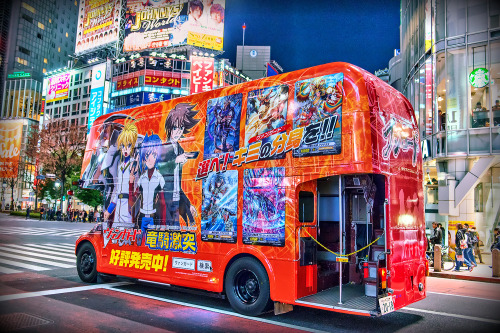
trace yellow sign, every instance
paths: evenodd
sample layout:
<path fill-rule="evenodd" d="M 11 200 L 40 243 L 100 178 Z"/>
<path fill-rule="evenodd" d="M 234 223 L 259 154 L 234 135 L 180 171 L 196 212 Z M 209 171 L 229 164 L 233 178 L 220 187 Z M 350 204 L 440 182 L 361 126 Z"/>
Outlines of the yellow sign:
<path fill-rule="evenodd" d="M 17 178 L 18 165 L 21 148 L 22 133 L 23 125 L 23 121 L 2 121 L 0 124 L 0 178 Z"/>
<path fill-rule="evenodd" d="M 346 257 L 336 257 L 336 261 L 339 262 L 348 262 L 348 258 Z"/>
<path fill-rule="evenodd" d="M 222 50 L 223 44 L 223 37 L 219 37 L 206 34 L 189 31 L 187 38 L 187 44 L 195 46 L 207 48 L 217 50 Z"/>

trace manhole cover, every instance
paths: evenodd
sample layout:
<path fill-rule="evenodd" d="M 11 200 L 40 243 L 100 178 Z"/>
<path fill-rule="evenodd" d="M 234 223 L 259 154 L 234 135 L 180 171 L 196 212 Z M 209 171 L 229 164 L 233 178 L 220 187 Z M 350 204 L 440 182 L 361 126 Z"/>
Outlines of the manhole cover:
<path fill-rule="evenodd" d="M 53 322 L 52 321 L 36 316 L 25 313 L 13 313 L 0 316 L 0 326 L 4 332 L 8 331 L 12 331 L 36 326 L 45 325 Z"/>

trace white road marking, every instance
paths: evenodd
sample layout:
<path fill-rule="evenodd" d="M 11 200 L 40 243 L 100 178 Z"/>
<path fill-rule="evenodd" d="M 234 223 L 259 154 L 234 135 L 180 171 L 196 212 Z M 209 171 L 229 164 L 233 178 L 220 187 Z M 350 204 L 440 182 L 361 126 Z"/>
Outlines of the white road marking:
<path fill-rule="evenodd" d="M 33 292 L 15 294 L 0 296 L 0 302 L 27 298 L 44 296 L 67 293 L 84 291 L 88 290 L 101 289 L 110 289 L 110 287 L 114 287 L 122 285 L 131 284 L 130 282 L 114 282 L 116 283 L 101 284 L 89 285 L 78 287 L 66 288 Z"/>
<path fill-rule="evenodd" d="M 500 302 L 500 300 L 494 299 L 484 298 L 472 296 L 461 295 L 453 294 L 446 293 L 434 292 L 427 291 L 427 293 L 449 296 L 453 296 L 462 297 L 470 298 L 482 300 L 494 301 L 495 302 Z"/>
<path fill-rule="evenodd" d="M 65 245 L 63 244 L 59 244 L 47 243 L 49 244 L 45 244 L 54 248 L 60 248 L 58 249 L 73 251 L 74 253 L 75 248 L 75 244 L 69 244 Z"/>
<path fill-rule="evenodd" d="M 9 252 L 14 252 L 14 254 L 21 254 L 35 257 L 46 258 L 50 258 L 48 259 L 55 260 L 65 262 L 69 262 L 73 263 L 75 262 L 75 258 L 74 254 L 71 258 L 65 258 L 58 254 L 54 255 L 55 256 L 48 255 L 45 252 L 41 253 L 37 253 L 33 251 L 39 251 L 38 249 L 34 249 L 26 247 L 21 247 L 21 249 L 16 248 L 12 248 L 4 246 L 0 246 L 0 250 L 1 250 Z M 29 252 L 25 250 L 33 250 Z"/>
<path fill-rule="evenodd" d="M 9 274 L 20 273 L 23 271 L 20 271 L 4 267 L 0 266 L 0 273 Z"/>
<path fill-rule="evenodd" d="M 429 310 L 414 308 L 409 307 L 405 307 L 400 310 L 404 310 L 418 312 L 451 317 L 470 320 L 484 322 L 498 324 L 500 324 L 500 321 L 498 320 L 489 319 L 485 318 L 480 318 L 471 316 L 455 314 L 440 312 Z"/>
<path fill-rule="evenodd" d="M 75 258 L 76 256 L 73 251 L 69 252 L 58 252 L 58 249 L 54 249 L 53 247 L 43 245 L 33 244 L 26 244 L 26 246 L 33 247 L 31 248 L 37 249 L 44 252 L 44 253 L 51 254 L 59 256 L 61 256 L 69 258 Z"/>
<path fill-rule="evenodd" d="M 37 271 L 41 271 L 48 270 L 51 268 L 47 268 L 39 266 L 27 264 L 22 263 L 14 261 L 3 259 L 0 258 L 0 264 L 5 264 L 17 267 L 20 267 L 29 269 Z"/>
<path fill-rule="evenodd" d="M 106 289 L 133 295 L 146 298 L 188 307 L 195 308 L 208 311 L 241 318 L 273 325 L 278 326 L 294 329 L 318 333 L 324 333 L 327 331 L 322 331 L 309 328 L 269 320 L 256 317 L 251 317 L 243 315 L 233 312 L 222 310 L 212 308 L 179 301 L 147 295 L 130 291 L 123 290 L 110 287 Z"/>
<path fill-rule="evenodd" d="M 75 267 L 75 265 L 71 265 L 59 263 L 52 261 L 44 260 L 42 259 L 32 258 L 28 256 L 24 256 L 8 253 L 9 252 L 0 251 L 0 257 L 5 257 L 13 259 L 17 259 L 30 262 L 52 266 L 64 268 L 71 268 Z"/>

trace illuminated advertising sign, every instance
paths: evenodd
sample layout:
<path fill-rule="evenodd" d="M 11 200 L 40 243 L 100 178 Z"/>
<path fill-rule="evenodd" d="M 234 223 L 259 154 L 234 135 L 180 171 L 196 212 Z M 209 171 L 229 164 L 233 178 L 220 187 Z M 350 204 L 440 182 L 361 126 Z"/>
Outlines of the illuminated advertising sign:
<path fill-rule="evenodd" d="M 214 69 L 214 58 L 210 58 L 191 56 L 191 94 L 196 93 L 208 91 L 213 89 Z"/>
<path fill-rule="evenodd" d="M 163 86 L 170 87 L 180 88 L 181 86 L 181 78 L 176 78 L 166 77 L 151 75 L 146 75 L 145 78 L 145 85 Z"/>
<path fill-rule="evenodd" d="M 155 103 L 160 102 L 162 102 L 168 100 L 172 97 L 171 96 L 170 94 L 163 93 L 147 92 L 136 92 L 138 93 L 134 93 L 126 95 L 126 106 L 130 106 Z"/>
<path fill-rule="evenodd" d="M 118 33 L 120 25 L 120 12 L 122 5 L 122 0 L 80 0 L 79 17 L 75 52 L 79 53 L 110 43 L 117 42 L 118 38 Z"/>
<path fill-rule="evenodd" d="M 136 87 L 138 86 L 138 77 L 134 77 L 136 78 L 125 79 L 117 81 L 116 86 L 116 90 L 121 90 Z"/>
<path fill-rule="evenodd" d="M 97 118 L 103 114 L 104 88 L 105 77 L 106 69 L 106 63 L 100 63 L 102 64 L 95 65 L 92 70 L 92 80 L 90 96 L 89 116 L 88 123 L 88 130 L 89 132 L 93 123 Z"/>
<path fill-rule="evenodd" d="M 54 101 L 62 100 L 68 98 L 69 90 L 69 85 L 71 74 L 69 73 L 65 73 L 60 75 L 55 76 L 48 79 L 48 90 L 46 98 L 46 104 Z"/>
<path fill-rule="evenodd" d="M 163 1 L 158 0 L 146 2 L 142 0 L 128 0 L 125 19 L 125 37 L 123 51 L 125 52 L 183 45 L 187 44 L 217 50 L 222 50 L 223 44 L 223 38 L 225 7 L 225 0 L 213 0 L 207 1 L 195 0 Z"/>
<path fill-rule="evenodd" d="M 19 156 L 20 156 L 22 134 L 23 122 L 21 121 L 2 121 L 0 124 L 0 178 L 17 178 Z"/>

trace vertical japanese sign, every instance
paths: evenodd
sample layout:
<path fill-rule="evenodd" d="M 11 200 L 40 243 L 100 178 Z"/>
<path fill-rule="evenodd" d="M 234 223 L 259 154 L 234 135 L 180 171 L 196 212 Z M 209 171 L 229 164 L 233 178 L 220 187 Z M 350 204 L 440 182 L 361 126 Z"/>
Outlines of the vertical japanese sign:
<path fill-rule="evenodd" d="M 193 56 L 191 59 L 191 84 L 190 88 L 191 94 L 209 91 L 213 89 L 214 58 L 199 57 Z"/>
<path fill-rule="evenodd" d="M 19 156 L 20 156 L 23 122 L 21 121 L 2 121 L 0 124 L 0 178 L 16 178 L 17 176 Z"/>
<path fill-rule="evenodd" d="M 69 85 L 71 74 L 69 73 L 65 73 L 60 75 L 52 77 L 48 79 L 48 89 L 46 99 L 46 104 L 54 101 L 62 100 L 67 98 L 69 93 Z"/>
<path fill-rule="evenodd" d="M 88 127 L 88 133 L 93 123 L 97 118 L 103 114 L 104 85 L 105 79 L 106 67 L 106 63 L 100 63 L 102 64 L 95 65 L 92 70 L 92 75 L 89 112 Z"/>
<path fill-rule="evenodd" d="M 427 58 L 425 65 L 425 97 L 426 119 L 426 135 L 432 135 L 432 128 L 433 102 L 432 104 L 433 98 L 433 79 L 432 58 Z"/>

